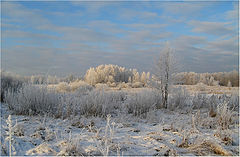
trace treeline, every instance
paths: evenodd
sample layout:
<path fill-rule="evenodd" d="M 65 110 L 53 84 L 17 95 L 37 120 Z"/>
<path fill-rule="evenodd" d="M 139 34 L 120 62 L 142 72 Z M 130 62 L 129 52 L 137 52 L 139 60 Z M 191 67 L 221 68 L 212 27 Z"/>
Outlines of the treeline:
<path fill-rule="evenodd" d="M 195 85 L 199 83 L 203 83 L 210 86 L 218 86 L 218 85 L 222 86 L 235 87 L 239 86 L 239 75 L 238 71 L 234 70 L 234 71 L 229 72 L 225 72 L 207 73 L 203 73 L 187 72 L 183 72 L 175 74 L 175 77 L 177 81 L 177 84 L 190 85 Z"/>
<path fill-rule="evenodd" d="M 91 85 L 95 85 L 99 83 L 101 83 L 110 84 L 123 82 L 124 83 L 141 83 L 145 85 L 150 78 L 150 74 L 148 71 L 147 73 L 145 72 L 140 73 L 135 69 L 126 69 L 125 67 L 121 67 L 116 65 L 112 65 L 110 64 L 108 65 L 99 65 L 99 66 L 95 68 L 91 68 L 88 70 L 87 71 L 84 78 L 86 82 L 90 84 Z"/>
<path fill-rule="evenodd" d="M 22 76 L 11 73 L 5 71 L 1 71 L 1 81 L 4 83 L 1 83 L 2 88 L 6 88 L 12 84 L 16 86 L 22 83 L 33 84 L 59 84 L 60 82 L 64 82 L 69 83 L 79 81 L 84 81 L 89 84 L 94 86 L 97 84 L 106 84 L 111 87 L 115 87 L 116 85 L 121 83 L 124 84 L 131 84 L 131 87 L 134 87 L 134 85 L 141 87 L 146 86 L 148 82 L 152 77 L 149 72 L 143 72 L 141 73 L 136 70 L 138 69 L 127 69 L 127 68 L 109 64 L 110 65 L 100 65 L 97 67 L 88 69 L 84 77 L 77 77 L 72 74 L 61 78 L 56 76 L 46 75 L 42 75 Z M 227 72 L 206 73 L 184 72 L 174 74 L 174 84 L 191 85 L 195 85 L 199 83 L 203 83 L 209 86 L 224 86 L 235 87 L 239 86 L 239 75 L 238 71 L 234 70 L 235 71 Z"/>
<path fill-rule="evenodd" d="M 65 82 L 69 83 L 74 81 L 82 79 L 81 77 L 77 77 L 71 74 L 66 76 L 67 77 L 60 77 L 49 75 L 41 75 L 23 76 L 19 75 L 9 72 L 5 71 L 1 71 L 0 74 L 1 72 L 2 79 L 7 78 L 9 78 L 20 81 L 24 83 L 35 84 L 57 84 L 61 82 Z"/>

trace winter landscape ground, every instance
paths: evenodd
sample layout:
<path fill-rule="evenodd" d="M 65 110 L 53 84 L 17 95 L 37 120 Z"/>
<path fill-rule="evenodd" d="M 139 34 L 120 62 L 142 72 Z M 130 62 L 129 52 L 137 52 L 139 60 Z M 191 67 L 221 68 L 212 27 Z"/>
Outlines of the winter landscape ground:
<path fill-rule="evenodd" d="M 5 0 L 0 2 L 1 6 L 1 72 L 1 92 L 0 101 L 1 125 L 0 156 L 239 156 L 239 16 L 239 1 L 235 0 L 228 1 L 218 0 L 211 1 L 199 0 L 180 0 L 175 1 L 163 0 L 145 0 L 141 1 L 131 0 L 94 0 L 79 0 L 65 1 L 61 0 L 41 1 Z"/>
<path fill-rule="evenodd" d="M 36 156 L 40 155 L 81 156 L 111 155 L 115 156 L 138 155 L 161 156 L 173 156 L 178 155 L 183 156 L 194 155 L 216 155 L 239 156 L 239 108 L 238 87 L 208 86 L 203 84 L 191 85 L 173 85 L 169 93 L 169 103 L 167 108 L 157 106 L 162 102 L 161 95 L 156 89 L 148 87 L 135 88 L 125 87 L 121 84 L 116 87 L 108 87 L 107 84 L 100 84 L 92 86 L 83 81 L 76 80 L 71 83 L 61 83 L 49 85 L 45 84 L 40 85 L 34 84 L 24 84 L 16 91 L 8 89 L 4 94 L 4 100 L 1 104 L 1 155 L 27 155 Z M 6 83 L 6 77 L 3 71 L 2 76 L 2 84 Z M 9 83 L 16 86 L 17 83 Z"/>

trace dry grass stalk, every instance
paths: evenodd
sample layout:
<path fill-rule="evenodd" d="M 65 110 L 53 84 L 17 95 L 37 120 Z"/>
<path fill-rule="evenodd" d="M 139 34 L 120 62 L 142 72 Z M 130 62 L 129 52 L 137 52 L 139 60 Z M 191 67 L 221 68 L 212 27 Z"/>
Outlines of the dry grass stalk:
<path fill-rule="evenodd" d="M 211 155 L 210 152 L 212 152 L 218 155 L 227 156 L 232 156 L 232 153 L 224 149 L 222 146 L 215 142 L 211 140 L 207 139 L 208 140 L 202 140 L 204 141 L 200 142 L 197 144 L 189 147 L 190 150 L 192 150 L 198 154 L 196 155 Z"/>
<path fill-rule="evenodd" d="M 192 115 L 192 128 L 191 132 L 194 133 L 199 133 L 198 129 L 196 128 L 195 119 L 196 119 L 194 115 Z"/>
<path fill-rule="evenodd" d="M 178 145 L 178 147 L 185 148 L 189 147 L 189 145 L 188 138 L 190 134 L 185 135 L 187 134 L 185 133 L 184 131 L 183 136 L 182 142 Z"/>
<path fill-rule="evenodd" d="M 224 130 L 218 129 L 216 133 L 213 135 L 221 139 L 225 145 L 230 145 L 234 142 L 233 141 L 231 130 Z"/>
<path fill-rule="evenodd" d="M 229 129 L 229 126 L 233 123 L 232 120 L 233 117 L 235 113 L 234 111 L 229 109 L 229 107 L 227 103 L 223 103 L 225 104 L 219 104 L 217 107 L 217 120 L 219 127 L 220 125 L 222 130 Z"/>
<path fill-rule="evenodd" d="M 209 112 L 209 116 L 212 117 L 216 117 L 217 114 L 216 111 L 214 111 L 213 107 L 211 107 Z"/>

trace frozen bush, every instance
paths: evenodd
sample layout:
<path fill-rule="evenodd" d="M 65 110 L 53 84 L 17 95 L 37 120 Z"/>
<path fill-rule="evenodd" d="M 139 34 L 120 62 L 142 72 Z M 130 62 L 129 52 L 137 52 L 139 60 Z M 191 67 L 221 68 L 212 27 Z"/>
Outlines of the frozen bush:
<path fill-rule="evenodd" d="M 56 90 L 59 92 L 70 92 L 71 90 L 71 89 L 68 83 L 64 82 L 61 82 L 56 86 Z"/>
<path fill-rule="evenodd" d="M 131 113 L 135 115 L 136 116 L 141 116 L 139 115 L 144 114 L 146 113 L 150 111 L 148 110 L 154 109 L 157 105 L 161 104 L 161 97 L 160 93 L 159 93 L 155 90 L 149 90 L 145 89 L 141 91 L 136 93 L 132 93 L 127 97 L 126 102 L 125 102 L 128 113 Z"/>
<path fill-rule="evenodd" d="M 132 87 L 135 88 L 141 88 L 145 85 L 144 84 L 140 82 L 136 82 L 132 84 Z"/>
<path fill-rule="evenodd" d="M 86 115 L 102 116 L 106 116 L 108 114 L 115 113 L 117 109 L 120 109 L 121 103 L 124 99 L 125 98 L 125 94 L 121 92 L 107 92 L 103 90 L 92 90 L 88 95 L 81 97 L 80 104 L 80 110 L 79 110 L 81 114 Z"/>
<path fill-rule="evenodd" d="M 5 101 L 4 100 L 4 96 L 7 91 L 10 90 L 13 92 L 15 92 L 22 86 L 24 82 L 18 78 L 19 77 L 12 75 L 14 74 L 11 74 L 4 72 L 1 71 L 1 102 Z"/>
<path fill-rule="evenodd" d="M 69 85 L 71 89 L 71 91 L 75 91 L 79 88 L 85 86 L 83 87 L 90 86 L 89 84 L 81 80 L 77 81 L 75 81 L 70 83 Z"/>
<path fill-rule="evenodd" d="M 201 91 L 205 91 L 207 86 L 207 85 L 201 82 L 196 84 L 197 89 L 199 89 Z"/>
<path fill-rule="evenodd" d="M 93 88 L 92 86 L 85 82 L 80 80 L 81 81 L 75 81 L 68 84 L 69 83 L 63 82 L 59 83 L 56 88 L 57 91 L 60 92 L 75 92 L 75 91 L 79 93 L 83 92 L 87 92 L 88 90 L 92 90 Z"/>
<path fill-rule="evenodd" d="M 198 93 L 194 95 L 192 99 L 192 108 L 195 109 L 199 109 L 204 107 L 208 107 L 208 100 L 206 96 L 206 94 L 202 94 Z"/>
<path fill-rule="evenodd" d="M 28 115 L 45 114 L 59 118 L 66 118 L 72 115 L 83 115 L 104 116 L 110 114 L 117 113 L 121 108 L 122 103 L 126 98 L 126 93 L 121 91 L 110 91 L 108 92 L 103 89 L 101 90 L 97 89 L 93 90 L 93 88 L 88 86 L 82 86 L 75 92 L 69 93 L 71 92 L 61 94 L 51 89 L 48 90 L 46 86 L 25 85 L 17 92 L 13 92 L 9 90 L 6 94 L 6 102 L 9 108 L 16 114 Z"/>
<path fill-rule="evenodd" d="M 9 109 L 13 110 L 16 114 L 21 114 L 25 115 L 34 114 L 46 114 L 46 113 L 50 114 L 54 114 L 59 103 L 60 103 L 59 94 L 58 94 L 53 90 L 48 90 L 47 87 L 41 86 L 42 87 L 31 85 L 24 85 L 23 87 L 18 90 L 20 91 L 14 92 L 10 90 L 5 94 L 6 102 L 8 105 Z"/>
<path fill-rule="evenodd" d="M 212 83 L 212 86 L 220 86 L 219 83 L 219 81 L 215 81 L 215 79 Z"/>
<path fill-rule="evenodd" d="M 109 88 L 107 84 L 99 83 L 94 86 L 98 89 L 105 89 L 105 90 Z"/>
<path fill-rule="evenodd" d="M 132 83 L 126 83 L 127 87 L 128 88 L 132 88 Z"/>
<path fill-rule="evenodd" d="M 128 86 L 132 83 L 128 83 L 122 82 L 123 83 L 119 83 L 118 86 L 120 89 L 123 88 L 131 88 L 131 86 Z"/>
<path fill-rule="evenodd" d="M 117 85 L 115 82 L 111 83 L 109 82 L 106 84 L 110 87 L 116 87 Z"/>
<path fill-rule="evenodd" d="M 190 104 L 187 104 L 187 100 L 188 100 L 190 96 L 186 89 L 185 88 L 177 87 L 178 88 L 174 88 L 172 91 L 172 95 L 171 93 L 169 103 L 169 108 L 170 110 L 179 109 L 183 109 L 183 108 L 188 106 Z"/>
<path fill-rule="evenodd" d="M 229 129 L 229 127 L 233 122 L 232 120 L 234 115 L 235 114 L 237 113 L 235 112 L 234 111 L 229 109 L 229 107 L 227 103 L 222 103 L 218 105 L 217 108 L 217 121 L 218 125 L 222 130 Z"/>
<path fill-rule="evenodd" d="M 74 140 L 70 140 L 66 141 L 63 142 L 65 142 L 65 146 L 63 147 L 61 147 L 60 152 L 56 155 L 59 156 L 87 156 L 87 154 L 84 150 L 80 145 L 79 143 L 80 143 L 78 139 L 78 141 Z"/>
<path fill-rule="evenodd" d="M 87 94 L 94 89 L 91 85 L 85 85 L 78 87 L 75 91 L 75 92 L 78 96 L 81 95 L 86 95 Z"/>
<path fill-rule="evenodd" d="M 62 96 L 60 105 L 58 110 L 57 111 L 57 117 L 61 117 L 62 116 L 63 118 L 68 117 L 71 115 L 78 115 L 97 116 L 104 116 L 108 114 L 111 114 L 116 113 L 117 115 L 117 110 L 121 109 L 122 100 L 123 101 L 124 101 L 126 96 L 126 93 L 122 92 L 107 92 L 103 90 L 99 90 L 95 89 L 90 91 L 86 94 L 77 95 L 72 93 L 66 93 Z"/>
<path fill-rule="evenodd" d="M 239 111 L 239 94 L 240 93 L 236 92 L 232 94 L 230 99 L 229 102 L 229 106 L 230 108 L 236 110 L 234 111 Z"/>

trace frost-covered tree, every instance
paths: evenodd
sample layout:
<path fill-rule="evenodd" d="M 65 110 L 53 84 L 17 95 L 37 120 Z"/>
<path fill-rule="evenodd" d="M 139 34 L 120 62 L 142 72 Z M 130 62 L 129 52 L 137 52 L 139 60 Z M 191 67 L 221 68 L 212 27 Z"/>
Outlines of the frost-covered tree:
<path fill-rule="evenodd" d="M 239 86 L 239 73 L 235 70 L 230 72 L 225 72 L 207 73 L 202 73 L 186 72 L 182 72 L 177 74 L 178 82 L 182 82 L 183 84 L 190 85 L 194 85 L 198 83 L 203 83 L 210 86 L 215 86 L 217 85 L 226 86 L 228 85 L 228 81 L 231 81 L 233 87 L 234 86 Z"/>
<path fill-rule="evenodd" d="M 150 81 L 150 72 L 147 72 L 146 78 L 148 82 L 149 79 Z"/>
<path fill-rule="evenodd" d="M 137 71 L 134 75 L 134 82 L 140 82 L 140 76 L 138 72 Z"/>
<path fill-rule="evenodd" d="M 146 84 L 146 73 L 144 72 L 142 72 L 141 77 L 141 82 L 145 84 Z"/>
<path fill-rule="evenodd" d="M 145 72 L 144 71 L 141 77 L 136 69 L 128 69 L 124 67 L 122 67 L 115 65 L 111 65 L 111 64 L 109 65 L 99 65 L 99 66 L 95 68 L 91 68 L 86 72 L 85 77 L 85 81 L 92 85 L 94 85 L 98 83 L 109 83 L 107 84 L 116 83 L 121 83 L 119 82 L 126 83 L 134 83 L 138 82 L 139 83 L 142 81 L 146 82 L 146 79 L 150 77 L 150 73 L 149 72 L 147 77 Z"/>
<path fill-rule="evenodd" d="M 58 80 L 57 76 L 49 76 L 51 75 L 47 76 L 47 84 L 55 84 L 59 83 L 59 78 Z"/>
<path fill-rule="evenodd" d="M 173 49 L 172 49 L 167 45 L 160 54 L 160 55 L 155 66 L 153 80 L 152 84 L 153 86 L 154 87 L 161 92 L 162 96 L 162 104 L 166 109 L 168 106 L 168 100 L 169 88 L 172 83 L 173 79 L 173 73 L 176 72 L 177 67 L 176 66 L 176 59 L 173 54 Z M 157 107 L 160 108 L 160 106 Z"/>
<path fill-rule="evenodd" d="M 97 75 L 94 69 L 95 68 L 90 68 L 87 72 L 85 76 L 85 78 L 86 82 L 90 84 L 91 85 L 95 85 L 96 83 Z"/>

